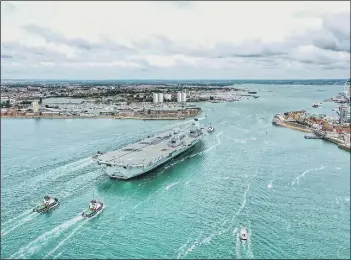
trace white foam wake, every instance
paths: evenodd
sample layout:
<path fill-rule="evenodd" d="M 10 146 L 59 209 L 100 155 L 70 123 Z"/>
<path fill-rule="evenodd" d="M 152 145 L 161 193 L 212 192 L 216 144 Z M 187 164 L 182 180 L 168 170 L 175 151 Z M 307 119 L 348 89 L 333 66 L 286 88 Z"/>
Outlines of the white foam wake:
<path fill-rule="evenodd" d="M 19 227 L 33 219 L 39 215 L 38 213 L 32 212 L 31 214 L 23 215 L 22 218 L 17 217 L 17 220 L 14 226 L 6 228 L 3 228 L 1 231 L 1 236 L 2 238 Z M 24 216 L 26 217 L 23 217 Z"/>
<path fill-rule="evenodd" d="M 238 215 L 239 215 L 244 208 L 246 204 L 246 200 L 247 192 L 249 191 L 250 187 L 250 183 L 249 183 L 247 188 L 245 192 L 244 193 L 243 197 L 243 201 L 240 207 L 234 216 L 232 217 L 231 222 L 232 224 L 234 220 Z"/>
<path fill-rule="evenodd" d="M 241 247 L 241 243 L 239 235 L 238 230 L 236 227 L 233 231 L 233 234 L 236 239 L 235 242 L 235 246 L 236 258 L 239 259 L 241 258 L 240 247 Z"/>
<path fill-rule="evenodd" d="M 18 259 L 30 256 L 31 255 L 37 251 L 43 246 L 49 242 L 50 240 L 55 238 L 61 234 L 63 232 L 79 221 L 83 219 L 83 217 L 79 215 L 80 216 L 78 216 L 67 221 L 49 231 L 46 232 L 25 246 L 11 256 L 10 259 L 14 259 L 12 258 Z"/>
<path fill-rule="evenodd" d="M 27 210 L 17 216 L 1 224 L 4 226 L 11 223 L 12 222 L 18 219 L 31 214 L 32 213 L 34 212 L 31 210 Z"/>
<path fill-rule="evenodd" d="M 168 190 L 172 187 L 178 184 L 179 184 L 180 181 L 177 182 L 173 183 L 172 183 L 166 186 L 165 190 Z"/>
<path fill-rule="evenodd" d="M 66 164 L 50 170 L 32 178 L 25 182 L 15 187 L 14 186 L 14 190 L 22 189 L 24 186 L 29 187 L 33 187 L 34 185 L 37 189 L 38 188 L 44 185 L 70 173 L 78 170 L 88 166 L 94 163 L 92 159 L 89 157 L 70 163 Z"/>
<path fill-rule="evenodd" d="M 73 230 L 70 234 L 66 237 L 52 250 L 46 255 L 43 257 L 45 258 L 51 255 L 55 252 L 69 239 L 89 220 L 90 219 L 86 219 L 85 221 L 81 223 L 75 228 Z M 59 256 L 55 256 L 55 258 L 57 257 Z"/>
<path fill-rule="evenodd" d="M 311 171 L 317 171 L 322 170 L 328 166 L 322 166 L 319 168 L 312 168 L 305 171 L 303 173 L 296 177 L 294 181 L 293 180 L 291 185 L 298 184 L 299 184 L 300 179 L 304 177 L 305 175 L 306 174 Z"/>

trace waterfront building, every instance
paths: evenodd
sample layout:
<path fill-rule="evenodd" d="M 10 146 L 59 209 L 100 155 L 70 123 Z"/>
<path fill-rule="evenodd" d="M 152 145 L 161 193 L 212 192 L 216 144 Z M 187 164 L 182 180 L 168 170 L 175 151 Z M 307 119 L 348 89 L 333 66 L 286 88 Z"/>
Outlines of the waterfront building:
<path fill-rule="evenodd" d="M 181 97 L 181 101 L 184 102 L 186 102 L 186 92 L 183 92 Z"/>
<path fill-rule="evenodd" d="M 164 100 L 171 101 L 172 97 L 172 95 L 170 94 L 164 94 Z"/>
<path fill-rule="evenodd" d="M 183 93 L 179 92 L 177 94 L 177 102 L 180 103 L 182 102 L 182 94 Z"/>
<path fill-rule="evenodd" d="M 153 93 L 153 103 L 158 103 L 159 102 L 158 99 L 158 93 Z"/>
<path fill-rule="evenodd" d="M 35 102 L 32 102 L 32 108 L 34 113 L 38 113 L 39 111 L 39 105 L 37 101 L 33 101 Z"/>
<path fill-rule="evenodd" d="M 163 93 L 159 93 L 158 96 L 158 101 L 159 103 L 163 103 L 163 99 L 164 99 Z"/>
<path fill-rule="evenodd" d="M 346 105 L 343 105 L 339 107 L 340 124 L 341 123 L 351 123 L 351 115 L 350 106 Z"/>

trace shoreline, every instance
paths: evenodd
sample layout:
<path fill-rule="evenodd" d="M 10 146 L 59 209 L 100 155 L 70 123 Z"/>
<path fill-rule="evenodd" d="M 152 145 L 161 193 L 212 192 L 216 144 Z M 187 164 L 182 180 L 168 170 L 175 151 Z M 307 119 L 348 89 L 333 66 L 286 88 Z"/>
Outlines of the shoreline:
<path fill-rule="evenodd" d="M 346 151 L 351 152 L 351 148 L 350 143 L 344 141 L 338 137 L 334 137 L 328 136 L 328 132 L 326 131 L 317 130 L 313 128 L 310 126 L 300 124 L 296 122 L 288 122 L 281 118 L 277 119 L 275 118 L 280 117 L 278 113 L 276 116 L 275 114 L 273 121 L 272 120 L 272 125 L 279 127 L 283 127 L 293 129 L 299 131 L 308 133 L 312 133 L 316 136 L 320 137 L 322 140 L 327 142 L 337 144 L 338 148 Z"/>
<path fill-rule="evenodd" d="M 313 133 L 313 131 L 312 130 L 307 128 L 303 128 L 302 126 L 297 126 L 287 122 L 283 122 L 285 123 L 275 123 L 274 125 L 283 127 L 292 129 L 303 132 L 309 133 Z"/>
<path fill-rule="evenodd" d="M 126 117 L 106 116 L 8 116 L 4 115 L 6 116 L 1 116 L 1 119 L 17 119 L 15 118 L 22 119 L 116 119 L 116 120 L 121 119 L 125 119 L 144 120 L 184 120 L 187 118 L 192 118 L 198 116 L 198 115 L 191 116 L 185 117 L 134 117 Z"/>

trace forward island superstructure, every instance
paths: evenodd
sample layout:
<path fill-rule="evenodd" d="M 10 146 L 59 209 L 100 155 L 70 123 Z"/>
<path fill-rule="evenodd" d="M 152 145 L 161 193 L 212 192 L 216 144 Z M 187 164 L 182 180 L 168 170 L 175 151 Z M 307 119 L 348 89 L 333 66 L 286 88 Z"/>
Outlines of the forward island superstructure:
<path fill-rule="evenodd" d="M 108 152 L 104 154 L 100 154 L 96 157 L 96 161 L 111 178 L 120 179 L 129 179 L 143 174 L 152 170 L 193 147 L 197 143 L 204 137 L 204 130 L 200 127 L 197 119 L 190 125 L 182 129 L 177 128 L 171 131 L 160 133 L 150 137 L 145 138 L 135 143 L 127 145 L 117 150 Z"/>

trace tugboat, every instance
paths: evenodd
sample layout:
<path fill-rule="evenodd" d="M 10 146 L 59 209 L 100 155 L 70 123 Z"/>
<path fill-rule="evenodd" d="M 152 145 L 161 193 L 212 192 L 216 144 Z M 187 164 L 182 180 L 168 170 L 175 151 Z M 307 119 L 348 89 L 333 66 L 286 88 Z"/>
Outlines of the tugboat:
<path fill-rule="evenodd" d="M 87 210 L 85 210 L 82 214 L 83 217 L 87 217 L 90 218 L 94 216 L 98 213 L 102 211 L 103 207 L 103 203 L 101 202 L 99 202 L 94 199 L 92 200 L 91 200 L 90 204 Z"/>
<path fill-rule="evenodd" d="M 43 197 L 45 198 L 44 199 L 42 203 L 34 208 L 33 211 L 34 212 L 36 212 L 41 213 L 49 210 L 57 206 L 59 203 L 57 198 L 53 198 L 48 195 L 47 195 Z"/>
<path fill-rule="evenodd" d="M 240 239 L 243 240 L 247 240 L 247 231 L 245 227 L 242 227 L 240 231 Z"/>

